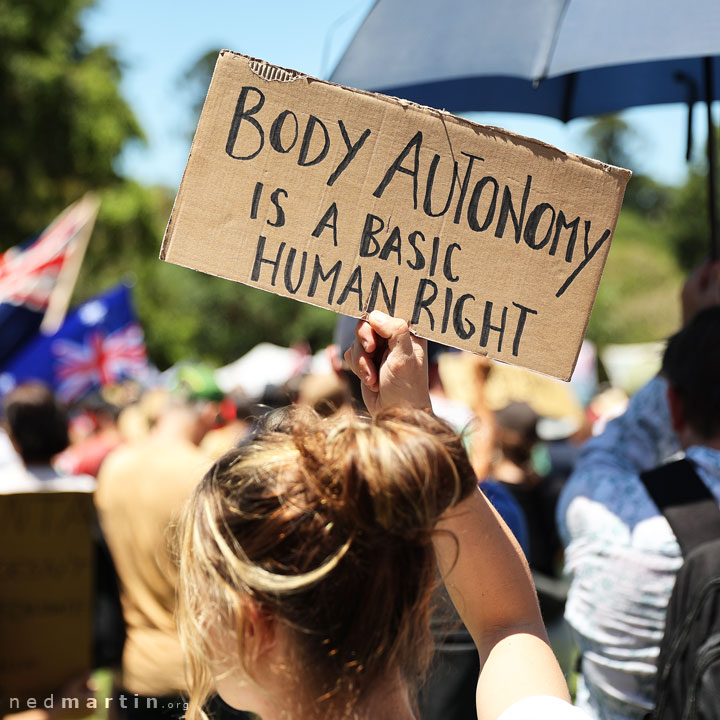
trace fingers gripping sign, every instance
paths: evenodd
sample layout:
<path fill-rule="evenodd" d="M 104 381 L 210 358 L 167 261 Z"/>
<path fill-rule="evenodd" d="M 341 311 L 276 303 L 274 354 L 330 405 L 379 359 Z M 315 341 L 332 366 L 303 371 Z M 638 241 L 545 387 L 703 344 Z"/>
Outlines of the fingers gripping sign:
<path fill-rule="evenodd" d="M 345 359 L 354 373 L 358 376 L 362 383 L 363 398 L 370 413 L 375 414 L 384 408 L 402 403 L 425 409 L 431 408 L 428 388 L 427 343 L 424 339 L 418 338 L 412 334 L 406 321 L 375 310 L 366 319 L 358 322 L 355 341 L 345 354 Z"/>

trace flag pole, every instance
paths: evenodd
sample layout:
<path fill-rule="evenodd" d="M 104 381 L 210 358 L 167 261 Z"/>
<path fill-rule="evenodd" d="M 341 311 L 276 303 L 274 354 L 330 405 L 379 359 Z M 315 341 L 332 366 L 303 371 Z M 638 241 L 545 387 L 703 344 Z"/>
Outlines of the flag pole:
<path fill-rule="evenodd" d="M 39 330 L 46 335 L 51 335 L 57 332 L 63 323 L 93 229 L 100 205 L 100 199 L 96 193 L 88 192 L 80 200 L 78 209 L 81 217 L 82 227 L 72 241 L 72 246 L 59 274 L 58 279 L 50 295 L 49 302 Z"/>

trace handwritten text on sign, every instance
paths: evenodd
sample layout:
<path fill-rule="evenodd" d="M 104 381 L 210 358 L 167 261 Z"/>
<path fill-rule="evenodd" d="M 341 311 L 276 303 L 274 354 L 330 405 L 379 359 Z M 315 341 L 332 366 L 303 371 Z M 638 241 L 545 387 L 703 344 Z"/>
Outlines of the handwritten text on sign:
<path fill-rule="evenodd" d="M 220 56 L 160 256 L 167 260 L 352 315 L 378 308 L 407 319 L 417 334 L 567 379 L 571 372 L 590 312 L 629 174 L 502 131 L 479 126 L 443 113 L 301 77 L 225 51 Z"/>

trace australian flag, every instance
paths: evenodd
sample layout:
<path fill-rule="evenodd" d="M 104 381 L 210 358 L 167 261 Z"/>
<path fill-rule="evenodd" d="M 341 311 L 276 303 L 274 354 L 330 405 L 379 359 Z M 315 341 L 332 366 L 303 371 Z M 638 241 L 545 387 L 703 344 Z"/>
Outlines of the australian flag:
<path fill-rule="evenodd" d="M 83 199 L 68 208 L 34 240 L 22 246 L 11 248 L 0 255 L 0 368 L 38 331 L 64 263 L 74 248 L 73 241 L 94 221 L 95 213 L 88 211 L 88 202 Z"/>
<path fill-rule="evenodd" d="M 128 379 L 143 380 L 149 371 L 142 330 L 135 317 L 131 304 L 129 287 L 121 285 L 82 304 L 69 313 L 60 329 L 53 335 L 48 336 L 38 333 L 17 352 L 4 366 L 0 366 L 0 394 L 4 394 L 23 381 L 39 380 L 52 387 L 63 401 L 72 402 L 99 388 Z"/>

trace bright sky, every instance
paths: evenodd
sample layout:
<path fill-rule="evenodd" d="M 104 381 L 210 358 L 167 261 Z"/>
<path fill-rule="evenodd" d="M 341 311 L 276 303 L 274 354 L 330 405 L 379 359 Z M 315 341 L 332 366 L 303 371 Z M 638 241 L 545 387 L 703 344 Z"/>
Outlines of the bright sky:
<path fill-rule="evenodd" d="M 124 67 L 122 90 L 133 109 L 147 137 L 147 145 L 128 147 L 122 158 L 120 170 L 146 183 L 162 183 L 174 189 L 178 187 L 189 151 L 189 96 L 181 91 L 180 80 L 187 69 L 207 50 L 226 48 L 326 79 L 371 5 L 373 0 L 203 0 L 100 0 L 85 16 L 86 39 L 92 44 L 113 44 Z M 682 105 L 632 109 L 623 114 L 641 136 L 633 149 L 637 168 L 666 183 L 682 183 L 686 172 L 685 154 L 687 111 Z M 474 113 L 467 116 L 478 122 L 503 127 L 547 142 L 567 151 L 585 154 L 589 152 L 582 135 L 589 121 L 577 119 L 566 125 L 554 119 L 518 114 Z M 706 136 L 705 112 L 695 112 L 695 148 L 702 153 Z"/>

